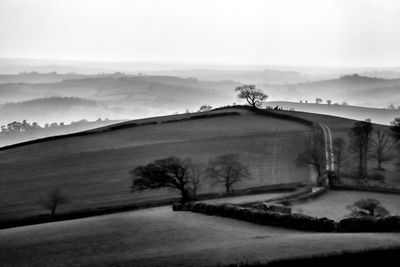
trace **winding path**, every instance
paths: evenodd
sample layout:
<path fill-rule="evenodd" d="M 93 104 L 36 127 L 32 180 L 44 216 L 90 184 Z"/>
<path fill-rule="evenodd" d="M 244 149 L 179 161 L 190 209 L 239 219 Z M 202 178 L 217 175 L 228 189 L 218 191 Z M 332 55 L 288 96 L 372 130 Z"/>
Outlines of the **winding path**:
<path fill-rule="evenodd" d="M 323 131 L 325 144 L 325 148 L 326 164 L 326 171 L 334 171 L 334 164 L 333 153 L 332 134 L 330 128 L 326 125 L 322 123 L 319 123 L 320 126 Z"/>

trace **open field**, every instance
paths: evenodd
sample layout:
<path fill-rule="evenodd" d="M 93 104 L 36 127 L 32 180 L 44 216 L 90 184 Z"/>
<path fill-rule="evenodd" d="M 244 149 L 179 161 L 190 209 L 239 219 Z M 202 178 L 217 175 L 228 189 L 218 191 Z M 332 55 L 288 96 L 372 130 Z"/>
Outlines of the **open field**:
<path fill-rule="evenodd" d="M 255 115 L 248 111 L 239 109 L 240 115 L 162 123 L 163 121 L 187 118 L 193 114 L 160 117 L 136 121 L 140 123 L 159 122 L 155 124 L 116 129 L 107 131 L 108 126 L 102 128 L 103 132 L 90 135 L 75 136 L 30 144 L 0 151 L 0 220 L 42 214 L 46 212 L 34 204 L 38 197 L 54 186 L 60 187 L 71 198 L 72 203 L 61 208 L 60 212 L 105 206 L 117 205 L 161 199 L 177 196 L 175 191 L 161 190 L 130 194 L 129 189 L 131 179 L 128 172 L 136 166 L 148 163 L 154 160 L 172 155 L 183 157 L 192 157 L 196 160 L 205 162 L 215 156 L 227 153 L 238 153 L 244 162 L 250 166 L 251 177 L 240 184 L 240 188 L 290 182 L 306 182 L 309 178 L 309 170 L 305 168 L 297 168 L 294 161 L 299 151 L 304 149 L 306 139 L 310 134 L 310 129 L 298 123 Z M 214 186 L 211 190 L 205 181 L 200 192 L 218 192 L 223 191 L 222 187 Z M 128 122 L 120 125 L 132 123 Z"/>
<path fill-rule="evenodd" d="M 242 261 L 258 261 L 310 255 L 347 250 L 395 246 L 400 246 L 400 234 L 319 234 L 257 225 L 231 219 L 186 212 L 172 212 L 169 206 L 83 219 L 0 230 L 0 266 L 111 266 L 214 266 L 218 264 L 236 263 Z"/>
<path fill-rule="evenodd" d="M 297 212 L 301 210 L 303 214 L 315 217 L 326 217 L 338 221 L 350 213 L 350 212 L 346 207 L 361 199 L 372 198 L 378 200 L 384 208 L 385 207 L 392 215 L 400 215 L 400 195 L 368 192 L 352 191 L 328 191 L 328 192 L 316 199 L 302 203 L 296 204 L 292 206 L 293 212 Z"/>

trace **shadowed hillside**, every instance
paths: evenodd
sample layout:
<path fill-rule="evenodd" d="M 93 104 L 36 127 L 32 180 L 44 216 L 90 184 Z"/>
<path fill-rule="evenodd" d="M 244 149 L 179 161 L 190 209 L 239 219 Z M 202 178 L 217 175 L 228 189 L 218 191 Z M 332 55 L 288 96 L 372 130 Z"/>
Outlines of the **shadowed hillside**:
<path fill-rule="evenodd" d="M 194 115 L 190 114 L 153 118 L 134 122 L 147 125 L 135 126 L 130 122 L 120 124 L 116 127 L 104 127 L 95 134 L 73 136 L 60 139 L 56 138 L 51 140 L 0 150 L 0 218 L 22 217 L 45 212 L 33 204 L 36 198 L 43 192 L 56 185 L 62 188 L 74 202 L 65 209 L 70 210 L 162 199 L 177 195 L 174 191 L 160 190 L 130 194 L 129 187 L 131 181 L 128 172 L 136 166 L 148 163 L 154 160 L 172 155 L 183 157 L 189 157 L 205 162 L 218 155 L 229 153 L 237 153 L 250 168 L 251 177 L 239 184 L 239 188 L 289 182 L 307 182 L 309 178 L 309 168 L 297 168 L 294 161 L 299 150 L 304 146 L 311 130 L 299 123 L 256 115 L 246 110 L 239 110 L 241 115 L 178 121 Z M 209 182 L 204 182 L 200 191 L 205 192 L 219 192 L 224 190 L 218 186 L 209 187 Z"/>

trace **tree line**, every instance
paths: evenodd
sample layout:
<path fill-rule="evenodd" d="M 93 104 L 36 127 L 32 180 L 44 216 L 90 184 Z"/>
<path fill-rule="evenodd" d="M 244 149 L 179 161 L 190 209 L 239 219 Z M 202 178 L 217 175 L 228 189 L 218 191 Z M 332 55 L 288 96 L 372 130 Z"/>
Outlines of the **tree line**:
<path fill-rule="evenodd" d="M 375 162 L 374 170 L 385 171 L 384 164 L 389 162 L 396 158 L 395 148 L 400 149 L 398 142 L 400 139 L 400 118 L 395 118 L 391 124 L 390 131 L 380 127 L 375 129 L 370 120 L 356 122 L 348 132 L 348 144 L 343 137 L 337 137 L 332 140 L 332 149 L 331 153 L 335 166 L 335 177 L 340 180 L 342 175 L 344 163 L 351 164 L 356 167 L 356 176 L 366 181 L 369 179 L 370 160 Z M 312 166 L 317 173 L 319 178 L 321 179 L 320 183 L 323 183 L 323 174 L 325 174 L 326 159 L 324 145 L 324 141 L 322 133 L 315 133 L 313 137 L 307 144 L 307 149 L 298 155 L 296 162 L 299 166 L 304 166 L 308 165 Z M 397 164 L 400 165 L 400 160 Z M 382 179 L 385 177 L 378 177 Z"/>

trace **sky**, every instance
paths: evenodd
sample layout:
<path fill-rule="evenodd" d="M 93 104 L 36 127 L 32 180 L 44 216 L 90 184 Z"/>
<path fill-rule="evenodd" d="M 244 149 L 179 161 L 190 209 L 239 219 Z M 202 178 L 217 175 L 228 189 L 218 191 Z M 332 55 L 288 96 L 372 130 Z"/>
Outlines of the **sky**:
<path fill-rule="evenodd" d="M 307 65 L 357 67 L 387 67 L 400 66 L 400 1 L 393 0 L 214 0 L 0 0 L 0 58 L 32 58 L 92 61 L 155 62 L 169 63 L 289 65 Z"/>

